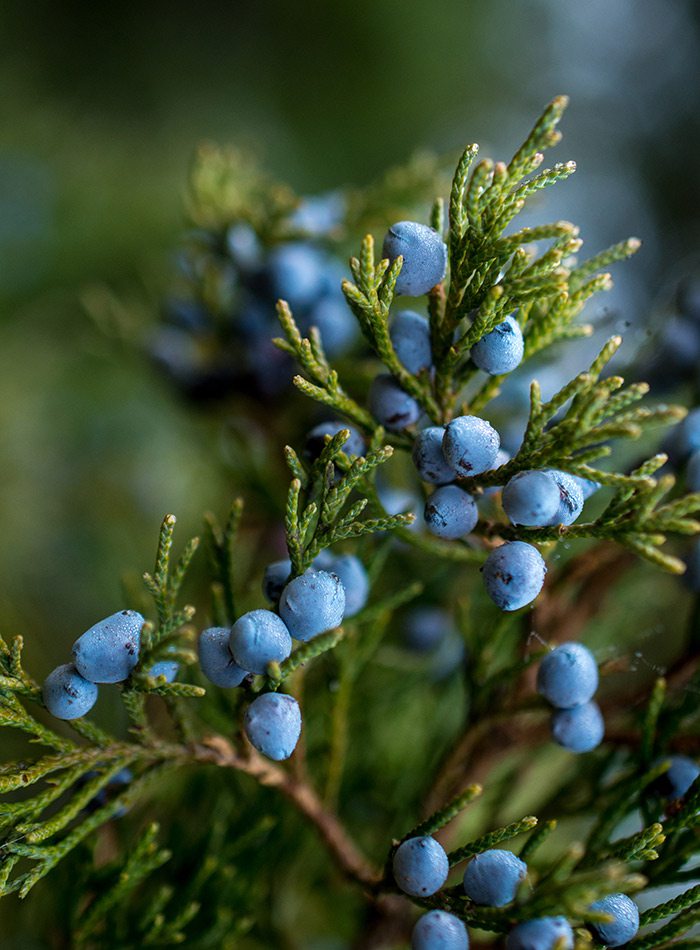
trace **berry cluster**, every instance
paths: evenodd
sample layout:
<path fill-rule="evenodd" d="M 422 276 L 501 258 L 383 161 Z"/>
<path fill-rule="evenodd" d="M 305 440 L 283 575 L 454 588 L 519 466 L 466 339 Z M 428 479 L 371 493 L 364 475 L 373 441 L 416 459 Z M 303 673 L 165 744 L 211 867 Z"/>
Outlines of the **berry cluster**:
<path fill-rule="evenodd" d="M 469 862 L 463 875 L 463 889 L 468 899 L 478 906 L 497 908 L 505 907 L 515 900 L 518 889 L 528 876 L 527 864 L 509 850 L 493 849 L 475 855 Z M 423 899 L 436 894 L 447 881 L 450 865 L 449 858 L 442 845 L 430 836 L 416 836 L 403 841 L 394 852 L 392 866 L 394 879 L 400 890 L 413 897 Z M 412 932 L 412 950 L 467 950 L 469 943 L 467 930 L 462 920 L 445 910 L 431 910 L 420 918 Z M 554 946 L 570 950 L 574 943 L 573 929 L 566 918 L 561 916 L 533 919 L 514 926 L 506 939 L 507 950 L 552 950 Z M 635 903 L 624 894 L 615 893 L 593 903 L 590 909 L 608 915 L 609 922 L 591 925 L 594 934 L 601 943 L 614 947 L 627 943 L 639 929 L 639 912 Z"/>
<path fill-rule="evenodd" d="M 231 628 L 213 627 L 202 631 L 199 638 L 199 658 L 202 672 L 214 685 L 226 688 L 239 686 L 251 675 L 265 675 L 273 664 L 280 664 L 291 655 L 293 640 L 307 642 L 322 633 L 339 626 L 345 617 L 353 616 L 364 607 L 369 593 L 369 580 L 362 564 L 354 555 L 333 556 L 324 551 L 307 572 L 290 580 L 292 566 L 289 560 L 276 561 L 266 567 L 262 588 L 265 596 L 277 609 L 255 609 L 240 616 Z M 287 759 L 292 754 L 300 736 L 302 720 L 298 702 L 291 696 L 277 692 L 267 692 L 257 696 L 246 710 L 244 728 L 249 741 L 259 752 L 276 761 Z"/>
<path fill-rule="evenodd" d="M 591 700 L 597 689 L 599 680 L 597 663 L 591 652 L 580 643 L 568 642 L 553 649 L 543 660 L 538 670 L 537 683 L 538 692 L 555 708 L 551 723 L 552 736 L 559 745 L 575 753 L 587 752 L 597 747 L 604 737 L 604 722 L 599 706 Z"/>

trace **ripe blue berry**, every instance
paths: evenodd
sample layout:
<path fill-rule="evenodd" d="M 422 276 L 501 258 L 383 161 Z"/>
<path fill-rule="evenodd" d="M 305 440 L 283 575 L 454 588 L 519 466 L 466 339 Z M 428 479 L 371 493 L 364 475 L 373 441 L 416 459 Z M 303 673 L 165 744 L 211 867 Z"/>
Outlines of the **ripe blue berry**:
<path fill-rule="evenodd" d="M 267 600 L 273 603 L 277 602 L 288 579 L 292 569 L 291 560 L 286 558 L 271 563 L 267 565 L 264 571 L 262 586 L 263 594 Z"/>
<path fill-rule="evenodd" d="M 496 605 L 505 611 L 514 611 L 532 602 L 538 595 L 543 585 L 546 572 L 545 562 L 537 549 L 525 541 L 506 542 L 492 551 L 486 560 L 482 569 L 484 581 L 487 592 Z"/>
<path fill-rule="evenodd" d="M 593 654 L 581 643 L 569 642 L 557 647 L 544 657 L 539 668 L 537 678 L 537 691 L 555 707 L 563 709 L 575 707 L 588 702 L 594 695 L 598 686 L 598 668 Z"/>
<path fill-rule="evenodd" d="M 468 863 L 464 876 L 464 890 L 466 895 L 477 904 L 493 907 L 501 907 L 513 901 L 519 884 L 527 875 L 527 865 L 510 851 L 494 849 L 477 855 Z"/>
<path fill-rule="evenodd" d="M 462 476 L 470 476 L 479 474 L 493 468 L 498 453 L 500 442 L 498 434 L 487 421 L 475 416 L 462 416 L 455 419 L 446 426 L 442 446 L 445 460 L 456 474 Z"/>
<path fill-rule="evenodd" d="M 312 237 L 322 237 L 329 234 L 341 225 L 344 217 L 346 204 L 344 196 L 339 192 L 330 192 L 322 194 L 303 197 L 289 219 L 289 223 L 295 228 Z"/>
<path fill-rule="evenodd" d="M 244 720 L 244 729 L 251 744 L 261 753 L 271 759 L 279 761 L 289 758 L 297 744 L 301 731 L 301 713 L 297 702 L 293 697 L 282 693 L 264 693 L 256 698 L 247 709 Z"/>
<path fill-rule="evenodd" d="M 358 325 L 344 298 L 333 295 L 325 295 L 319 299 L 303 322 L 304 328 L 314 326 L 319 330 L 324 350 L 327 355 L 332 358 L 343 355 L 353 344 L 357 338 L 358 332 Z"/>
<path fill-rule="evenodd" d="M 502 497 L 503 507 L 510 521 L 515 525 L 536 526 L 549 525 L 558 512 L 560 504 L 560 493 L 558 485 L 549 473 L 541 471 L 524 471 L 516 474 L 508 481 L 503 490 Z"/>
<path fill-rule="evenodd" d="M 602 741 L 604 734 L 604 721 L 598 705 L 594 702 L 587 703 L 568 709 L 557 709 L 552 716 L 551 725 L 552 736 L 557 743 L 568 750 L 575 753 L 583 753 L 595 749 Z"/>
<path fill-rule="evenodd" d="M 397 848 L 393 858 L 393 874 L 398 887 L 410 896 L 425 897 L 434 894 L 443 886 L 448 876 L 449 864 L 446 853 L 441 845 L 431 836 L 421 836 L 408 839 Z"/>
<path fill-rule="evenodd" d="M 148 671 L 148 676 L 155 678 L 160 676 L 164 676 L 167 683 L 173 682 L 176 677 L 179 670 L 179 663 L 174 660 L 162 660 L 153 664 Z"/>
<path fill-rule="evenodd" d="M 72 664 L 65 664 L 56 668 L 48 675 L 43 684 L 42 691 L 43 700 L 49 712 L 58 719 L 71 720 L 86 715 L 95 704 L 98 694 L 97 686 L 80 675 Z"/>
<path fill-rule="evenodd" d="M 505 320 L 482 338 L 471 350 L 471 358 L 477 367 L 491 375 L 497 375 L 509 373 L 517 367 L 522 360 L 524 352 L 524 343 L 522 331 L 516 319 L 509 315 Z"/>
<path fill-rule="evenodd" d="M 391 342 L 400 361 L 410 373 L 416 374 L 432 365 L 432 355 L 429 324 L 427 319 L 421 315 L 411 310 L 404 310 L 396 313 L 393 318 L 390 331 Z"/>
<path fill-rule="evenodd" d="M 403 629 L 406 645 L 412 650 L 419 652 L 428 652 L 434 650 L 441 644 L 448 634 L 455 631 L 452 619 L 447 612 L 439 608 L 426 606 L 413 609 L 406 618 Z"/>
<path fill-rule="evenodd" d="M 688 491 L 695 492 L 700 491 L 700 451 L 695 451 L 689 458 L 686 471 L 686 486 Z"/>
<path fill-rule="evenodd" d="M 370 412 L 388 431 L 398 432 L 417 422 L 420 416 L 420 408 L 415 399 L 404 391 L 389 374 L 379 374 L 373 381 L 370 388 L 368 401 Z"/>
<path fill-rule="evenodd" d="M 231 630 L 229 647 L 237 666 L 257 674 L 264 674 L 269 663 L 283 661 L 291 654 L 292 642 L 289 631 L 278 615 L 269 610 L 257 609 L 244 614 L 236 621 Z"/>
<path fill-rule="evenodd" d="M 421 917 L 416 924 L 412 932 L 411 943 L 412 950 L 468 950 L 469 945 L 468 934 L 464 923 L 456 916 L 448 912 L 440 910 L 432 910 Z"/>
<path fill-rule="evenodd" d="M 477 524 L 478 518 L 478 509 L 471 495 L 455 485 L 447 485 L 436 489 L 426 502 L 424 512 L 425 521 L 429 531 L 438 537 L 446 539 L 457 539 L 471 532 Z"/>
<path fill-rule="evenodd" d="M 269 272 L 274 296 L 287 300 L 292 309 L 300 309 L 310 305 L 323 293 L 325 257 L 318 249 L 308 244 L 300 242 L 282 244 L 270 253 L 268 261 Z"/>
<path fill-rule="evenodd" d="M 339 578 L 343 586 L 345 594 L 345 604 L 344 617 L 353 617 L 365 606 L 369 593 L 369 581 L 366 570 L 359 558 L 353 555 L 342 555 L 333 559 L 329 570 Z"/>
<path fill-rule="evenodd" d="M 700 767 L 691 759 L 682 755 L 674 755 L 669 758 L 670 764 L 669 769 L 659 777 L 655 784 L 656 789 L 663 797 L 673 800 L 679 799 L 685 795 L 700 774 Z"/>
<path fill-rule="evenodd" d="M 506 940 L 506 950 L 552 950 L 561 938 L 564 938 L 563 950 L 572 950 L 574 942 L 574 937 L 572 929 L 565 917 L 558 917 L 546 917 L 529 920 L 519 924 L 511 930 Z"/>
<path fill-rule="evenodd" d="M 262 247 L 255 231 L 250 225 L 241 222 L 231 226 L 226 235 L 226 246 L 233 263 L 243 270 L 252 270 L 258 266 L 262 258 Z"/>
<path fill-rule="evenodd" d="M 590 909 L 602 912 L 611 916 L 613 920 L 607 923 L 592 923 L 591 927 L 598 940 L 609 947 L 617 947 L 627 943 L 635 936 L 639 929 L 640 921 L 638 908 L 635 902 L 622 893 L 613 893 L 593 903 Z"/>
<path fill-rule="evenodd" d="M 138 662 L 140 643 L 140 635 L 144 620 L 141 614 L 132 610 L 125 610 L 116 613 L 95 624 L 76 640 L 72 649 L 73 659 L 78 672 L 86 679 L 94 683 L 113 683 L 125 681 Z"/>
<path fill-rule="evenodd" d="M 599 490 L 601 486 L 600 483 L 584 478 L 581 476 L 572 475 L 571 477 L 581 489 L 584 502 L 595 493 Z"/>
<path fill-rule="evenodd" d="M 687 456 L 700 450 L 700 406 L 690 411 L 676 429 L 673 436 L 673 444 L 674 454 L 682 460 L 688 457 Z"/>
<path fill-rule="evenodd" d="M 430 426 L 420 431 L 415 439 L 412 452 L 413 462 L 420 477 L 431 484 L 442 485 L 448 484 L 454 480 L 455 474 L 445 460 L 442 449 L 442 445 L 445 429 L 441 426 Z"/>
<path fill-rule="evenodd" d="M 399 256 L 403 256 L 403 265 L 397 280 L 395 290 L 396 294 L 419 296 L 427 293 L 444 278 L 447 264 L 447 248 L 439 234 L 430 227 L 411 221 L 400 221 L 391 226 L 384 238 L 382 253 L 383 258 L 393 261 Z"/>
<path fill-rule="evenodd" d="M 365 449 L 365 445 L 363 437 L 356 428 L 349 424 L 332 421 L 327 421 L 319 424 L 310 430 L 306 437 L 304 452 L 311 461 L 318 458 L 326 444 L 326 436 L 332 437 L 344 428 L 350 433 L 343 446 L 343 452 L 350 457 L 363 456 Z"/>
<path fill-rule="evenodd" d="M 198 649 L 200 664 L 203 673 L 214 685 L 224 688 L 235 687 L 241 684 L 249 672 L 236 664 L 229 648 L 231 629 L 222 627 L 214 627 L 203 630 L 199 636 Z"/>
<path fill-rule="evenodd" d="M 557 524 L 570 525 L 578 518 L 581 513 L 584 502 L 584 497 L 582 489 L 576 478 L 568 473 L 557 470 L 547 470 L 547 474 L 554 479 L 558 487 L 560 495 L 560 503 L 553 520 L 549 523 L 553 525 Z"/>
<path fill-rule="evenodd" d="M 298 640 L 306 641 L 327 630 L 339 626 L 343 619 L 345 607 L 345 592 L 341 581 L 335 574 L 324 571 L 317 571 L 294 578 L 283 590 L 279 605 L 279 613 L 292 637 Z"/>

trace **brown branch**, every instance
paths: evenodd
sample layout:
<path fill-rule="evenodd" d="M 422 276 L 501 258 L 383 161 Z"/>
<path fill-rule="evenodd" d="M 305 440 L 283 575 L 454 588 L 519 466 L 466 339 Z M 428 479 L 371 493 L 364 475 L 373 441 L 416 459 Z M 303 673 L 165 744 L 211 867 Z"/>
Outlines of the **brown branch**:
<path fill-rule="evenodd" d="M 194 748 L 194 758 L 199 762 L 210 763 L 223 768 L 231 768 L 249 775 L 263 786 L 278 789 L 314 826 L 344 874 L 367 890 L 375 889 L 382 877 L 381 871 L 370 865 L 335 814 L 326 810 L 316 793 L 309 784 L 302 782 L 279 766 L 267 760 L 251 749 L 244 755 L 238 753 L 224 737 L 217 735 L 204 738 Z"/>

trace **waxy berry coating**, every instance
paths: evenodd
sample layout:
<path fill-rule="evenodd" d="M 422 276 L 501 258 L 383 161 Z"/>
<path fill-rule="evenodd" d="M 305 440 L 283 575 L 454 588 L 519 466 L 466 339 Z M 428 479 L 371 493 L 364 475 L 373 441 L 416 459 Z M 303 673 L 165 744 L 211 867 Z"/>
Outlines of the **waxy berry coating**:
<path fill-rule="evenodd" d="M 444 458 L 455 474 L 464 477 L 480 474 L 493 468 L 497 457 L 500 443 L 499 435 L 487 421 L 475 416 L 462 416 L 455 419 L 446 426 L 442 445 Z"/>
<path fill-rule="evenodd" d="M 507 516 L 513 525 L 542 526 L 549 525 L 558 513 L 560 504 L 560 492 L 558 484 L 547 472 L 531 470 L 517 473 L 505 485 L 502 495 L 502 505 Z"/>
<path fill-rule="evenodd" d="M 413 463 L 421 479 L 434 485 L 444 485 L 454 481 L 455 473 L 447 463 L 443 454 L 442 445 L 445 429 L 441 426 L 430 426 L 420 431 L 415 439 L 412 452 Z"/>
<path fill-rule="evenodd" d="M 411 950 L 468 950 L 469 943 L 467 930 L 464 923 L 456 916 L 448 912 L 436 909 L 428 912 L 421 917 L 413 928 L 411 939 Z"/>
<path fill-rule="evenodd" d="M 441 237 L 434 229 L 416 222 L 408 221 L 400 221 L 390 227 L 384 239 L 382 251 L 382 257 L 393 262 L 398 256 L 403 256 L 403 265 L 395 285 L 395 293 L 399 295 L 419 296 L 427 293 L 444 278 L 447 264 L 447 248 Z"/>
<path fill-rule="evenodd" d="M 212 627 L 201 632 L 198 643 L 198 649 L 200 664 L 203 673 L 210 682 L 219 687 L 226 688 L 239 686 L 247 676 L 249 671 L 243 669 L 236 664 L 229 648 L 231 629 L 222 627 Z"/>
<path fill-rule="evenodd" d="M 446 539 L 456 539 L 470 533 L 476 525 L 478 520 L 478 509 L 471 495 L 455 485 L 447 485 L 436 489 L 426 502 L 424 512 L 425 521 L 429 531 L 438 537 Z"/>
<path fill-rule="evenodd" d="M 635 936 L 639 929 L 640 921 L 639 910 L 635 902 L 625 894 L 619 893 L 613 893 L 593 903 L 591 909 L 608 914 L 614 919 L 609 923 L 592 923 L 590 926 L 598 940 L 609 947 L 617 947 L 627 943 Z"/>
<path fill-rule="evenodd" d="M 289 632 L 282 619 L 270 610 L 258 609 L 244 614 L 234 624 L 231 630 L 229 647 L 236 664 L 240 667 L 256 674 L 264 674 L 269 663 L 283 661 L 291 654 L 292 640 Z"/>
<path fill-rule="evenodd" d="M 588 702 L 596 692 L 599 680 L 597 664 L 593 655 L 586 647 L 579 643 L 569 642 L 560 645 L 545 656 L 540 665 L 537 677 L 537 691 L 556 708 L 571 708 Z"/>
<path fill-rule="evenodd" d="M 404 310 L 396 313 L 393 318 L 390 330 L 391 342 L 400 361 L 410 373 L 416 374 L 432 365 L 432 356 L 429 324 L 427 319 L 421 315 L 411 310 Z"/>
<path fill-rule="evenodd" d="M 490 553 L 483 566 L 483 577 L 487 592 L 496 605 L 505 611 L 514 611 L 532 602 L 538 595 L 543 585 L 546 572 L 546 566 L 540 552 L 533 546 L 523 541 L 505 542 Z"/>
<path fill-rule="evenodd" d="M 116 613 L 96 623 L 76 640 L 72 649 L 74 663 L 79 673 L 86 679 L 94 683 L 115 683 L 125 681 L 138 662 L 140 643 L 140 635 L 144 620 L 141 614 L 132 610 L 125 610 Z"/>
<path fill-rule="evenodd" d="M 584 753 L 595 749 L 602 741 L 604 734 L 604 721 L 599 706 L 594 702 L 590 702 L 568 709 L 557 709 L 552 717 L 551 724 L 552 736 L 557 743 L 568 750 L 575 753 Z"/>
<path fill-rule="evenodd" d="M 98 694 L 98 687 L 93 683 L 87 680 L 79 674 L 73 664 L 65 664 L 56 668 L 48 675 L 43 684 L 42 693 L 43 700 L 49 712 L 57 718 L 64 720 L 72 720 L 86 715 L 95 704 Z"/>
<path fill-rule="evenodd" d="M 492 907 L 501 907 L 513 901 L 518 887 L 527 874 L 527 865 L 509 850 L 492 849 L 472 858 L 466 868 L 464 876 L 464 890 L 466 895 L 477 904 Z"/>
<path fill-rule="evenodd" d="M 294 579 L 283 589 L 279 605 L 279 613 L 292 637 L 301 641 L 306 641 L 323 632 L 340 625 L 343 619 L 346 601 L 344 588 L 340 580 L 335 574 L 324 571 L 309 572 Z"/>
<path fill-rule="evenodd" d="M 563 950 L 572 950 L 574 942 L 573 930 L 568 922 L 563 916 L 532 919 L 518 925 L 511 930 L 506 940 L 506 950 L 552 950 L 561 938 L 564 938 Z"/>
<path fill-rule="evenodd" d="M 399 846 L 394 854 L 392 866 L 394 878 L 400 889 L 411 896 L 427 897 L 437 892 L 446 881 L 449 870 L 449 864 L 446 852 L 436 840 L 429 836 L 420 836 L 408 839 Z"/>
<path fill-rule="evenodd" d="M 547 474 L 553 478 L 558 487 L 560 495 L 560 503 L 557 511 L 549 524 L 554 525 L 559 524 L 570 525 L 580 516 L 584 502 L 584 497 L 582 488 L 577 479 L 568 473 L 557 470 L 547 470 Z"/>
<path fill-rule="evenodd" d="M 345 604 L 344 617 L 353 617 L 365 606 L 369 593 L 369 581 L 366 570 L 358 557 L 349 554 L 339 556 L 333 559 L 329 570 L 339 578 L 343 586 L 345 594 Z"/>
<path fill-rule="evenodd" d="M 289 758 L 293 752 L 300 737 L 302 720 L 298 704 L 293 697 L 282 693 L 264 693 L 256 698 L 247 709 L 244 719 L 244 729 L 251 744 L 261 753 L 271 759 L 279 761 Z"/>
<path fill-rule="evenodd" d="M 385 429 L 392 432 L 398 432 L 417 422 L 420 416 L 420 407 L 414 398 L 405 392 L 389 374 L 379 374 L 373 381 L 370 388 L 368 401 L 370 412 Z"/>
<path fill-rule="evenodd" d="M 471 350 L 471 359 L 477 367 L 491 375 L 497 375 L 509 373 L 519 365 L 524 355 L 524 343 L 522 331 L 516 319 L 509 315 L 505 320 L 482 338 Z"/>

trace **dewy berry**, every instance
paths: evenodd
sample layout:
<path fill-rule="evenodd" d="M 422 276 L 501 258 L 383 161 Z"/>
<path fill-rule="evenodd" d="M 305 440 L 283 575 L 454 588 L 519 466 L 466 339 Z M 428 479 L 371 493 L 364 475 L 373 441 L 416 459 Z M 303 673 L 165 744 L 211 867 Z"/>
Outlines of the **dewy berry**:
<path fill-rule="evenodd" d="M 557 470 L 547 470 L 547 474 L 553 478 L 559 488 L 560 500 L 557 512 L 549 523 L 553 525 L 559 524 L 568 525 L 572 524 L 580 516 L 584 502 L 584 497 L 582 488 L 577 479 L 568 473 Z"/>
<path fill-rule="evenodd" d="M 572 950 L 574 943 L 574 935 L 571 926 L 564 917 L 558 916 L 532 919 L 518 925 L 511 930 L 506 940 L 506 950 L 552 950 L 563 939 L 562 950 Z"/>
<path fill-rule="evenodd" d="M 329 570 L 339 578 L 343 586 L 345 594 L 345 606 L 344 617 L 353 617 L 362 610 L 367 601 L 369 593 L 369 581 L 366 570 L 358 557 L 348 554 L 334 558 Z"/>
<path fill-rule="evenodd" d="M 414 398 L 405 392 L 389 374 L 379 374 L 373 381 L 370 388 L 368 401 L 370 412 L 385 429 L 392 432 L 399 432 L 416 423 L 420 416 L 420 407 Z"/>
<path fill-rule="evenodd" d="M 404 310 L 396 313 L 393 317 L 390 330 L 391 342 L 400 361 L 407 370 L 414 375 L 431 366 L 432 362 L 432 357 L 429 322 L 425 317 L 411 310 Z"/>
<path fill-rule="evenodd" d="M 411 950 L 468 950 L 469 942 L 467 930 L 464 923 L 456 916 L 448 912 L 435 909 L 425 914 L 418 920 L 413 929 L 411 939 Z"/>
<path fill-rule="evenodd" d="M 463 883 L 465 894 L 477 904 L 492 907 L 502 907 L 513 901 L 518 887 L 527 874 L 527 865 L 509 850 L 492 849 L 472 858 L 465 870 Z"/>
<path fill-rule="evenodd" d="M 590 925 L 598 941 L 609 947 L 618 947 L 629 942 L 639 930 L 640 920 L 639 910 L 635 902 L 625 894 L 619 893 L 613 893 L 593 903 L 591 909 L 610 915 L 613 919 L 606 923 L 594 923 Z"/>
<path fill-rule="evenodd" d="M 264 693 L 256 698 L 250 705 L 245 713 L 244 724 L 245 733 L 253 746 L 265 756 L 276 761 L 285 760 L 292 755 L 300 736 L 302 719 L 297 701 L 291 696 L 281 693 Z"/>
<path fill-rule="evenodd" d="M 345 608 L 345 592 L 341 581 L 335 574 L 324 571 L 309 572 L 293 579 L 283 590 L 279 605 L 279 613 L 292 637 L 301 641 L 306 641 L 323 632 L 340 625 L 343 619 Z"/>
<path fill-rule="evenodd" d="M 512 316 L 508 316 L 505 320 L 482 338 L 471 350 L 471 359 L 478 368 L 491 375 L 499 375 L 508 373 L 515 369 L 521 362 L 524 354 L 524 343 L 522 331 L 516 319 Z"/>
<path fill-rule="evenodd" d="M 455 473 L 447 463 L 443 454 L 442 445 L 444 434 L 444 426 L 431 426 L 421 430 L 418 434 L 413 444 L 412 457 L 414 465 L 421 479 L 435 485 L 444 485 L 454 481 Z"/>
<path fill-rule="evenodd" d="M 667 771 L 661 775 L 654 784 L 659 794 L 668 799 L 675 800 L 684 796 L 700 774 L 700 768 L 692 759 L 682 755 L 669 756 L 670 765 Z"/>
<path fill-rule="evenodd" d="M 467 477 L 480 474 L 493 468 L 499 450 L 500 440 L 497 432 L 487 421 L 475 416 L 462 416 L 455 419 L 446 426 L 442 446 L 445 460 L 456 475 Z"/>
<path fill-rule="evenodd" d="M 332 437 L 344 429 L 349 431 L 349 435 L 343 446 L 343 452 L 350 457 L 364 455 L 365 445 L 363 437 L 356 428 L 349 424 L 332 421 L 327 421 L 319 424 L 309 431 L 306 437 L 304 451 L 308 459 L 313 460 L 318 458 L 326 444 L 326 436 Z"/>
<path fill-rule="evenodd" d="M 390 227 L 383 241 L 382 256 L 392 262 L 399 256 L 403 256 L 403 265 L 396 283 L 395 291 L 397 295 L 420 296 L 427 293 L 444 278 L 447 264 L 447 248 L 439 234 L 430 227 L 411 221 L 400 221 Z"/>
<path fill-rule="evenodd" d="M 212 627 L 201 632 L 198 643 L 198 649 L 200 665 L 203 673 L 208 680 L 218 687 L 227 688 L 239 686 L 243 681 L 249 672 L 236 664 L 229 648 L 231 629 L 222 627 Z"/>
<path fill-rule="evenodd" d="M 556 708 L 571 708 L 588 702 L 594 695 L 598 686 L 598 668 L 593 654 L 583 645 L 575 642 L 567 642 L 553 649 L 542 661 L 537 674 L 537 691 Z"/>
<path fill-rule="evenodd" d="M 236 664 L 242 668 L 257 674 L 264 674 L 269 663 L 283 661 L 291 654 L 292 640 L 289 632 L 282 619 L 270 610 L 258 609 L 244 614 L 234 624 L 231 630 L 229 647 Z"/>
<path fill-rule="evenodd" d="M 476 525 L 478 520 L 478 509 L 471 495 L 456 485 L 447 485 L 436 489 L 426 502 L 424 512 L 425 521 L 429 531 L 438 537 L 446 539 L 457 539 L 470 533 Z"/>
<path fill-rule="evenodd" d="M 505 611 L 514 611 L 532 602 L 538 595 L 543 585 L 546 572 L 546 565 L 538 549 L 524 541 L 505 542 L 490 553 L 483 566 L 483 578 L 487 592 L 496 605 Z"/>
<path fill-rule="evenodd" d="M 531 470 L 517 473 L 506 484 L 502 493 L 502 505 L 507 516 L 513 525 L 538 526 L 549 525 L 558 512 L 560 504 L 560 493 L 558 484 L 547 472 Z"/>
<path fill-rule="evenodd" d="M 132 610 L 124 610 L 107 617 L 94 625 L 76 640 L 72 649 L 74 663 L 79 673 L 84 677 L 94 683 L 115 683 L 125 681 L 138 662 L 140 643 L 140 635 L 144 620 L 141 614 Z"/>
<path fill-rule="evenodd" d="M 446 852 L 436 840 L 429 836 L 421 836 L 408 839 L 399 846 L 394 854 L 392 866 L 394 878 L 399 888 L 407 894 L 417 897 L 427 897 L 437 892 L 446 881 L 449 870 L 449 864 Z"/>
<path fill-rule="evenodd" d="M 87 680 L 78 672 L 73 664 L 65 664 L 53 670 L 44 681 L 42 689 L 42 695 L 44 703 L 49 712 L 58 719 L 71 720 L 84 716 L 93 708 L 98 696 L 98 688 L 94 683 Z"/>
<path fill-rule="evenodd" d="M 594 750 L 602 741 L 604 734 L 604 721 L 599 706 L 594 702 L 587 703 L 568 709 L 557 709 L 552 716 L 551 725 L 552 736 L 557 743 L 568 750 L 575 753 L 583 753 Z"/>

